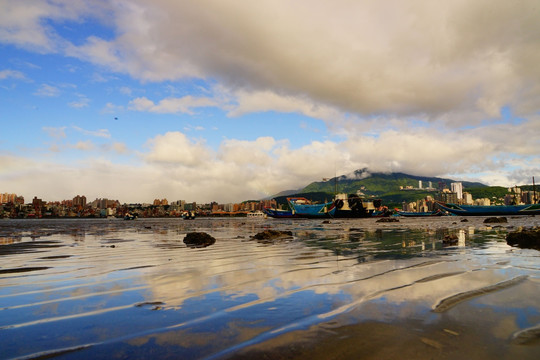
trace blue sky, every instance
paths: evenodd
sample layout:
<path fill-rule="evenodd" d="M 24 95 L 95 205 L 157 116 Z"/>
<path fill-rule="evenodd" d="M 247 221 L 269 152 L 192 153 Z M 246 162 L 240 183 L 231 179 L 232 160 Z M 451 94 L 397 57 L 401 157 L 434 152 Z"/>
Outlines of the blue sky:
<path fill-rule="evenodd" d="M 52 201 L 85 195 L 90 199 L 105 197 L 127 202 L 150 202 L 154 199 L 231 202 L 260 198 L 285 190 L 300 188 L 314 181 L 366 167 L 371 171 L 399 171 L 417 175 L 438 176 L 505 186 L 529 183 L 540 171 L 540 70 L 540 14 L 536 1 L 523 1 L 516 5 L 503 1 L 454 1 L 449 4 L 419 1 L 294 1 L 215 1 L 69 0 L 18 1 L 0 0 L 0 121 L 3 135 L 0 139 L 0 191 Z"/>

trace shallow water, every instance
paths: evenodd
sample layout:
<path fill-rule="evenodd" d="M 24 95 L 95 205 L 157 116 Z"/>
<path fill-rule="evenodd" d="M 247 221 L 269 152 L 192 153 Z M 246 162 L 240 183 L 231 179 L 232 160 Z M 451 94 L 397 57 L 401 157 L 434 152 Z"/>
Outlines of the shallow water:
<path fill-rule="evenodd" d="M 540 217 L 513 217 L 501 226 L 487 226 L 478 218 L 439 217 L 435 218 L 403 218 L 397 223 L 376 223 L 376 219 L 294 220 L 221 218 L 188 220 L 170 219 L 139 219 L 132 221 L 102 219 L 50 220 L 0 220 L 0 358 L 171 358 L 175 359 L 224 358 L 320 359 L 343 358 L 475 358 L 536 359 L 540 357 L 540 251 L 514 248 L 505 243 L 506 233 L 519 227 L 540 226 Z M 215 244 L 205 248 L 189 248 L 181 240 L 190 231 L 205 231 L 217 239 Z M 273 242 L 257 242 L 250 237 L 266 229 L 291 230 L 294 237 Z M 458 245 L 445 247 L 442 240 L 451 233 L 458 236 Z"/>

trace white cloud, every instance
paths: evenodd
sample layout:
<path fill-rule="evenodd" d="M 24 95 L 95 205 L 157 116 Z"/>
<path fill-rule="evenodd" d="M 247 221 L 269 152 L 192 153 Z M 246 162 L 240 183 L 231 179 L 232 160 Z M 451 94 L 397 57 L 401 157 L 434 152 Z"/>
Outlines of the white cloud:
<path fill-rule="evenodd" d="M 111 135 L 108 129 L 101 129 L 93 131 L 84 129 L 77 126 L 72 126 L 72 128 L 81 133 L 91 136 L 105 138 L 109 138 L 112 136 Z"/>
<path fill-rule="evenodd" d="M 90 103 L 90 99 L 84 95 L 78 95 L 78 100 L 74 101 L 69 103 L 69 106 L 75 108 L 81 108 L 88 107 Z"/>
<path fill-rule="evenodd" d="M 181 98 L 169 98 L 163 99 L 157 104 L 145 97 L 137 98 L 129 102 L 130 109 L 138 111 L 143 111 L 157 113 L 180 113 L 193 114 L 193 108 L 217 106 L 216 102 L 210 98 L 202 97 L 185 96 Z"/>
<path fill-rule="evenodd" d="M 85 151 L 90 151 L 95 149 L 95 146 L 93 142 L 89 140 L 85 140 L 87 141 L 79 141 L 75 144 L 70 146 L 71 147 L 78 150 Z"/>
<path fill-rule="evenodd" d="M 20 79 L 25 79 L 25 75 L 21 72 L 20 71 L 5 69 L 7 70 L 1 70 L 0 73 L 0 80 L 4 80 L 9 78 Z"/>
<path fill-rule="evenodd" d="M 60 89 L 57 87 L 46 84 L 42 84 L 33 94 L 38 96 L 45 97 L 56 97 L 60 95 Z"/>
<path fill-rule="evenodd" d="M 43 127 L 42 129 L 51 137 L 56 139 L 65 138 L 66 136 L 65 130 L 66 128 L 65 126 L 63 127 Z"/>
<path fill-rule="evenodd" d="M 156 163 L 173 164 L 178 164 L 188 166 L 197 166 L 205 163 L 210 160 L 212 155 L 210 151 L 202 141 L 193 141 L 188 138 L 181 132 L 168 132 L 163 135 L 159 135 L 148 141 L 147 145 L 150 149 L 149 153 L 145 155 L 145 159 L 150 162 Z"/>

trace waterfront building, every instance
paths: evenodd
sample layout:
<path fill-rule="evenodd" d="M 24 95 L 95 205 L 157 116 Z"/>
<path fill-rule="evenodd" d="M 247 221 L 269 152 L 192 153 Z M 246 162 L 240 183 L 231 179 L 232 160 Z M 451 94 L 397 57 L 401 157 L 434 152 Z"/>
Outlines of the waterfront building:
<path fill-rule="evenodd" d="M 437 195 L 437 200 L 444 203 L 450 203 L 457 204 L 458 202 L 457 194 L 453 192 L 445 191 L 441 192 L 440 191 Z"/>
<path fill-rule="evenodd" d="M 86 206 L 87 200 L 85 196 L 84 195 L 82 196 L 77 195 L 77 196 L 73 198 L 72 202 L 72 206 L 76 207 L 83 208 Z"/>
<path fill-rule="evenodd" d="M 459 200 L 461 200 L 463 196 L 463 187 L 461 182 L 457 182 L 455 183 L 451 183 L 451 191 L 454 193 L 456 193 L 458 201 Z"/>
<path fill-rule="evenodd" d="M 473 199 L 472 194 L 471 194 L 467 192 L 463 192 L 463 198 L 462 200 L 463 204 L 470 205 L 474 204 L 473 203 Z"/>

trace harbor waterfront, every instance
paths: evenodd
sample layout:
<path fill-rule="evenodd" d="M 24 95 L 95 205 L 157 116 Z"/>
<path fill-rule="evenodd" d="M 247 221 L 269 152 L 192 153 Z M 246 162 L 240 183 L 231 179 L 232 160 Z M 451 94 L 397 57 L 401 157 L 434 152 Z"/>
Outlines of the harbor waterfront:
<path fill-rule="evenodd" d="M 410 358 L 421 359 L 540 359 L 540 251 L 507 246 L 505 234 L 518 229 L 540 227 L 540 216 L 509 216 L 506 223 L 485 225 L 483 216 L 467 217 L 452 216 L 402 217 L 396 222 L 377 222 L 377 218 L 337 219 L 239 218 L 140 218 L 129 221 L 118 219 L 0 219 L 0 359 L 56 358 L 61 359 L 342 359 L 347 358 L 380 359 Z M 183 239 L 190 232 L 205 232 L 216 239 L 212 246 L 195 248 L 185 245 Z M 267 229 L 289 232 L 293 235 L 273 240 L 255 240 L 253 236 Z M 450 246 L 445 240 L 456 239 Z"/>

